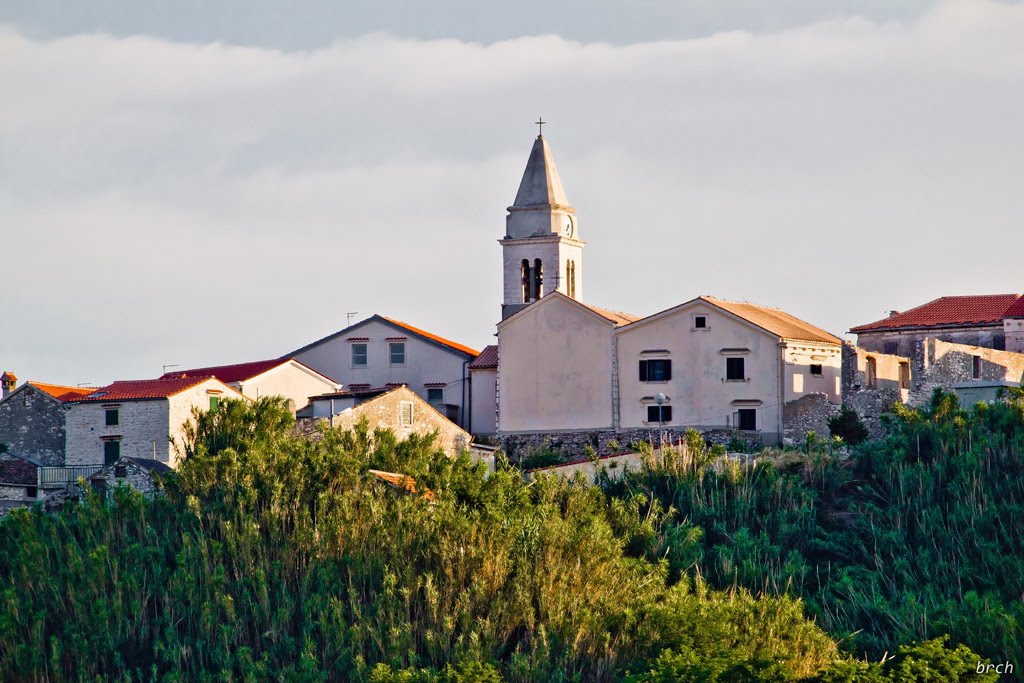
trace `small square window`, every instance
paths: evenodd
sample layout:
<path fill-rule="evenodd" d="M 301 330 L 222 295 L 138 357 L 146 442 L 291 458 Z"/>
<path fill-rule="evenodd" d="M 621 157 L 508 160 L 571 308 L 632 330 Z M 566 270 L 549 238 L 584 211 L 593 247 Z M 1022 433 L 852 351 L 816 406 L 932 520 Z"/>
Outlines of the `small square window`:
<path fill-rule="evenodd" d="M 738 429 L 743 430 L 752 431 L 756 430 L 756 409 L 744 409 L 742 408 L 738 410 Z"/>
<path fill-rule="evenodd" d="M 119 409 L 106 409 L 105 412 L 105 426 L 115 426 L 119 425 Z"/>
<path fill-rule="evenodd" d="M 897 355 L 899 352 L 899 341 L 885 341 L 884 344 L 884 353 L 891 355 Z"/>
<path fill-rule="evenodd" d="M 104 465 L 111 465 L 119 460 L 121 452 L 121 446 L 120 441 L 106 441 L 104 444 Z"/>
<path fill-rule="evenodd" d="M 822 364 L 810 364 L 810 375 L 819 377 L 823 376 L 823 368 Z"/>
<path fill-rule="evenodd" d="M 672 406 L 668 405 L 664 405 L 660 406 L 656 405 L 649 405 L 647 408 L 647 422 L 652 423 L 667 423 L 672 421 Z"/>
<path fill-rule="evenodd" d="M 702 315 L 694 317 L 694 329 L 707 329 L 707 317 Z"/>
<path fill-rule="evenodd" d="M 405 364 L 405 342 L 389 342 L 389 364 L 393 366 Z"/>
<path fill-rule="evenodd" d="M 745 370 L 744 358 L 740 357 L 730 357 L 726 359 L 726 380 L 742 381 L 746 379 Z"/>
<path fill-rule="evenodd" d="M 413 407 L 414 409 L 413 403 L 404 401 L 400 403 L 400 422 L 401 426 L 411 426 L 414 420 Z"/>
<path fill-rule="evenodd" d="M 444 403 L 444 392 L 443 388 L 427 388 L 427 399 L 429 403 L 437 405 Z"/>
<path fill-rule="evenodd" d="M 357 343 L 351 345 L 351 363 L 353 367 L 367 367 L 367 344 L 363 343 Z"/>
<path fill-rule="evenodd" d="M 127 468 L 124 466 L 119 466 L 115 468 L 115 478 L 125 478 L 127 475 Z"/>
<path fill-rule="evenodd" d="M 34 486 L 30 486 L 25 488 L 25 497 L 34 499 L 38 497 L 38 488 Z"/>

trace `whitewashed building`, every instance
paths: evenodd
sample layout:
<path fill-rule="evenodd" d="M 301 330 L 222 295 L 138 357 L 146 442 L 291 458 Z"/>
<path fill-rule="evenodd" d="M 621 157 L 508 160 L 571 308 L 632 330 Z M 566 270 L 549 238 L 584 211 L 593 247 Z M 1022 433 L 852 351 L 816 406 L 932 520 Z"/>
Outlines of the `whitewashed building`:
<path fill-rule="evenodd" d="M 66 427 L 66 462 L 68 466 L 111 464 L 123 457 L 151 459 L 176 467 L 184 437 L 183 425 L 192 420 L 192 410 L 216 410 L 221 401 L 228 398 L 250 400 L 218 379 L 209 377 L 184 378 L 120 381 L 99 389 L 70 405 Z"/>
<path fill-rule="evenodd" d="M 347 390 L 356 391 L 405 385 L 455 423 L 465 425 L 469 403 L 469 363 L 480 354 L 474 349 L 400 321 L 377 315 L 373 316 L 293 351 L 286 355 L 338 382 Z"/>
<path fill-rule="evenodd" d="M 321 373 L 294 359 L 286 358 L 192 369 L 165 373 L 160 379 L 215 377 L 245 396 L 253 400 L 267 396 L 282 396 L 288 400 L 292 413 L 306 406 L 312 396 L 339 390 L 340 385 Z"/>

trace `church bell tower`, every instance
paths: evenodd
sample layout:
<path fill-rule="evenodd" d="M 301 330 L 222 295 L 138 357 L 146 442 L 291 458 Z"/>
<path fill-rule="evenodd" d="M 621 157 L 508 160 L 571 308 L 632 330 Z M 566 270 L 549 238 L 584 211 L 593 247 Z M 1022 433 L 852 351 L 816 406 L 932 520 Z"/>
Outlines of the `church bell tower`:
<path fill-rule="evenodd" d="M 507 208 L 505 237 L 499 241 L 503 249 L 503 291 L 502 320 L 508 318 L 551 291 L 556 291 L 582 302 L 582 250 L 585 244 L 579 237 L 575 208 L 568 201 L 546 140 L 539 134 L 535 140 L 513 205 Z"/>

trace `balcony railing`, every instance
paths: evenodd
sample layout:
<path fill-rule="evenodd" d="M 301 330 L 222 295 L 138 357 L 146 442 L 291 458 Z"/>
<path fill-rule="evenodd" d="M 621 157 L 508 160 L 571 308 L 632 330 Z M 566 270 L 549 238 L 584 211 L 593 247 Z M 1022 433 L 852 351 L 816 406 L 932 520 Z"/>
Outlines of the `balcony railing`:
<path fill-rule="evenodd" d="M 103 468 L 104 464 L 95 464 L 93 465 L 67 466 L 65 467 L 42 467 L 38 468 L 38 486 L 45 487 L 76 482 L 80 478 L 88 478 Z"/>

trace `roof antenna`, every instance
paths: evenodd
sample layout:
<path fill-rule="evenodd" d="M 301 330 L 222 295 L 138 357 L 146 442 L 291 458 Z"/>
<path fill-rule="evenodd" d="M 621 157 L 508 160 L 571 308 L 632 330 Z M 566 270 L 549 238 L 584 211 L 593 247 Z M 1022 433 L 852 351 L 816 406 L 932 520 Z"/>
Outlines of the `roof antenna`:
<path fill-rule="evenodd" d="M 359 314 L 357 313 L 359 312 L 347 312 L 346 315 L 346 327 L 351 326 L 351 322 L 352 318 Z"/>
<path fill-rule="evenodd" d="M 177 364 L 165 364 L 161 367 L 163 368 L 162 374 L 166 374 L 169 367 L 170 368 L 174 367 L 178 367 L 181 365 Z"/>
<path fill-rule="evenodd" d="M 534 123 L 539 126 L 539 130 L 538 137 L 542 137 L 542 127 L 546 122 L 542 121 L 542 117 L 538 117 L 538 121 Z"/>

